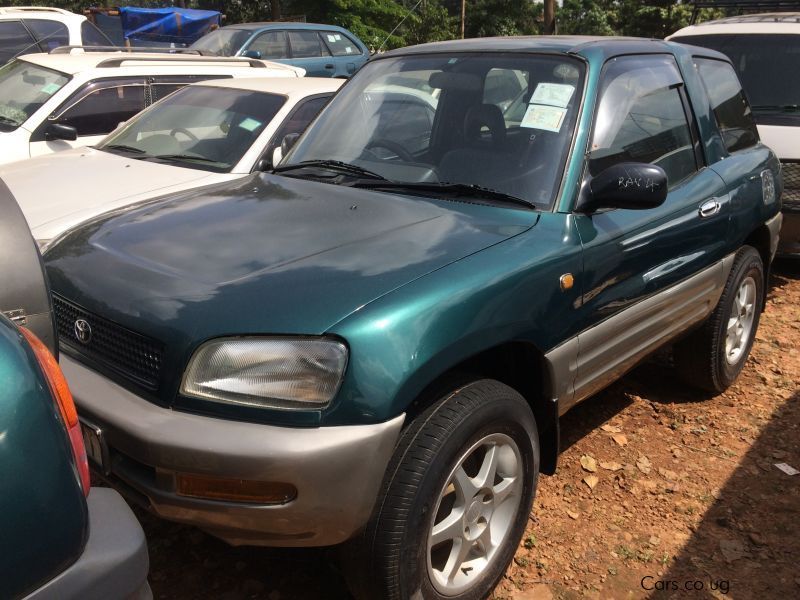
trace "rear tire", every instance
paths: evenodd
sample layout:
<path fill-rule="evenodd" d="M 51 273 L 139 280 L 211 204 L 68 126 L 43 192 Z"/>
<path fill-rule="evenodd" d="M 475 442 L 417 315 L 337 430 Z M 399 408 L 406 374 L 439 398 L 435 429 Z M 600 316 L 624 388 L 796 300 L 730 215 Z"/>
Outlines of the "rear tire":
<path fill-rule="evenodd" d="M 759 253 L 754 247 L 743 246 L 737 253 L 729 276 L 717 307 L 701 328 L 689 335 L 674 347 L 675 366 L 681 378 L 691 385 L 713 393 L 721 393 L 734 382 L 743 368 L 754 342 L 764 298 L 764 267 Z"/>
<path fill-rule="evenodd" d="M 510 563 L 524 531 L 535 492 L 539 468 L 539 445 L 535 419 L 525 399 L 513 389 L 495 380 L 479 380 L 447 394 L 415 418 L 404 431 L 391 460 L 373 514 L 362 537 L 345 546 L 348 582 L 356 598 L 398 600 L 481 600 L 490 594 Z"/>

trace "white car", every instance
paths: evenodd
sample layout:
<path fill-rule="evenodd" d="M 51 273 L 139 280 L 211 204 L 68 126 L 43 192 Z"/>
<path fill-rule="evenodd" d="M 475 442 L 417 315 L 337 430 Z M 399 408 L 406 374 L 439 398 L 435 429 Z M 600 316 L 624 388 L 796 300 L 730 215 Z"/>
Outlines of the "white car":
<path fill-rule="evenodd" d="M 784 218 L 778 254 L 800 256 L 800 67 L 800 12 L 744 15 L 706 22 L 681 29 L 667 39 L 674 41 L 705 47 L 720 51 L 730 58 L 748 96 L 761 140 L 775 152 L 781 161 L 784 189 L 782 197 Z"/>
<path fill-rule="evenodd" d="M 0 178 L 11 190 L 26 218 L 34 236 L 43 251 L 53 239 L 74 226 L 99 214 L 170 193 L 246 177 L 254 172 L 271 168 L 274 156 L 285 136 L 302 132 L 344 81 L 331 78 L 250 78 L 199 83 L 184 87 L 132 119 L 92 148 L 82 148 L 35 158 L 0 167 Z"/>
<path fill-rule="evenodd" d="M 194 82 L 213 79 L 262 77 L 299 78 L 306 73 L 297 67 L 244 58 L 203 57 L 191 54 L 108 52 L 86 52 L 80 49 L 59 48 L 48 54 L 33 54 L 20 57 L 0 67 L 0 164 L 96 143 L 124 122 L 145 108 L 179 88 Z"/>
<path fill-rule="evenodd" d="M 70 45 L 77 46 L 83 45 L 92 46 L 114 46 L 110 39 L 98 28 L 85 17 L 62 9 L 30 6 L 0 7 L 0 65 L 20 55 L 38 52 L 47 52 L 57 47 Z"/>

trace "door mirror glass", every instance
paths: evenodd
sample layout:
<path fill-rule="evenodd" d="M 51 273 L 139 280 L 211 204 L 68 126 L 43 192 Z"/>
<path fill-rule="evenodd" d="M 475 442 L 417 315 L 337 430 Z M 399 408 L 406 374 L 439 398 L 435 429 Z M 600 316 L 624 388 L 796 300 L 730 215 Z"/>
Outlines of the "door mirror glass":
<path fill-rule="evenodd" d="M 655 208 L 663 204 L 667 196 L 667 175 L 661 167 L 645 163 L 620 163 L 609 167 L 590 180 L 587 197 L 578 208 L 585 213 L 607 208 L 615 208 L 639 210 Z"/>
<path fill-rule="evenodd" d="M 50 141 L 58 140 L 69 141 L 73 141 L 77 140 L 77 129 L 73 126 L 57 123 L 52 123 L 45 129 L 45 140 Z"/>

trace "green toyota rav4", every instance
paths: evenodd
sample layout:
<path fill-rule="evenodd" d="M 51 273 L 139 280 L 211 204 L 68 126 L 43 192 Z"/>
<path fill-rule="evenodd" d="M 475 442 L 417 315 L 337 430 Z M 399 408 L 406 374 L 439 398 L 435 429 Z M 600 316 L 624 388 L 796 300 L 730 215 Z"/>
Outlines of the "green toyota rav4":
<path fill-rule="evenodd" d="M 753 344 L 781 221 L 779 162 L 759 140 L 746 98 L 728 59 L 714 51 L 650 40 L 554 37 L 463 40 L 390 51 L 364 65 L 299 139 L 285 138 L 286 157 L 271 173 L 163 198 L 96 219 L 66 235 L 46 255 L 61 339 L 62 364 L 83 417 L 95 469 L 163 518 L 194 524 L 231 543 L 282 546 L 345 545 L 351 587 L 362 598 L 481 598 L 491 591 L 513 556 L 527 520 L 539 474 L 554 472 L 559 446 L 559 416 L 664 345 L 673 345 L 675 367 L 689 384 L 718 393 L 736 380 Z"/>

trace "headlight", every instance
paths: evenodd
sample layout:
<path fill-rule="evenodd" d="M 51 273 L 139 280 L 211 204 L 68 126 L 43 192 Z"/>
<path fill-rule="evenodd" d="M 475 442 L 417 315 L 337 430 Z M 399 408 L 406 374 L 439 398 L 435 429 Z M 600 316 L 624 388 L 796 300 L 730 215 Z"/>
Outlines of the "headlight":
<path fill-rule="evenodd" d="M 243 337 L 239 338 L 223 338 L 205 343 L 193 355 L 185 372 L 181 386 L 181 393 L 188 396 L 226 403 L 266 408 L 291 409 L 319 409 L 329 404 L 338 390 L 346 366 L 348 353 L 346 346 L 340 342 L 328 339 Z"/>

